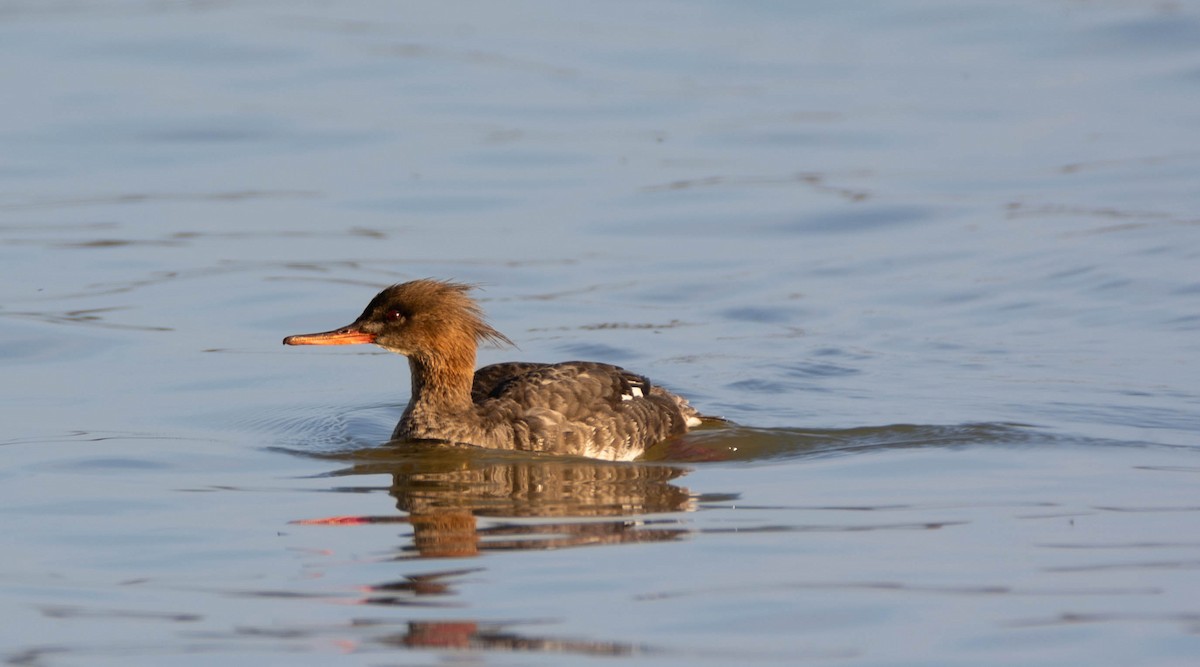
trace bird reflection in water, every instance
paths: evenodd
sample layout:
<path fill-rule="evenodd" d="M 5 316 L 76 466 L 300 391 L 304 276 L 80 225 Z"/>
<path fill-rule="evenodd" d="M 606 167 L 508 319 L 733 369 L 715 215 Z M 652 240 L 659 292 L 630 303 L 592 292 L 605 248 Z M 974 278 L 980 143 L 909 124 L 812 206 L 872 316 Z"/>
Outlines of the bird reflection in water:
<path fill-rule="evenodd" d="M 395 560 L 478 557 L 486 552 L 530 550 L 682 539 L 694 531 L 676 515 L 709 504 L 738 499 L 736 494 L 693 494 L 677 483 L 690 470 L 679 462 L 748 461 L 830 455 L 882 449 L 956 446 L 961 444 L 1043 442 L 1046 437 L 1019 425 L 990 423 L 955 425 L 894 425 L 836 430 L 760 429 L 728 425 L 720 429 L 698 430 L 660 450 L 648 450 L 645 461 L 621 463 L 431 445 L 369 447 L 321 456 L 346 466 L 329 474 L 343 478 L 365 475 L 390 475 L 389 486 L 343 486 L 338 490 L 361 493 L 387 490 L 400 513 L 372 516 L 334 517 L 298 522 L 311 524 L 410 523 L 412 540 L 396 550 Z M 355 591 L 357 604 L 413 609 L 442 608 L 438 613 L 403 620 L 400 628 L 392 618 L 356 623 L 347 644 L 381 644 L 387 647 L 619 656 L 653 653 L 662 649 L 628 642 L 559 637 L 540 628 L 560 619 L 496 619 L 438 618 L 446 609 L 464 606 L 456 592 L 485 569 L 457 563 L 440 571 L 405 575 Z"/>
<path fill-rule="evenodd" d="M 671 518 L 646 519 L 644 515 L 678 513 L 693 510 L 697 501 L 688 490 L 671 482 L 687 474 L 684 467 L 656 464 L 635 464 L 430 445 L 414 448 L 411 443 L 403 448 L 369 448 L 336 455 L 340 459 L 351 459 L 352 466 L 330 473 L 335 476 L 390 475 L 393 481 L 387 490 L 405 516 L 334 517 L 301 521 L 307 524 L 331 524 L 395 522 L 412 524 L 413 542 L 401 548 L 401 557 L 435 558 L 476 556 L 485 551 L 551 549 L 590 545 L 675 540 L 690 532 L 682 522 Z M 499 519 L 480 526 L 479 518 Z"/>
<path fill-rule="evenodd" d="M 469 621 L 412 621 L 407 624 L 407 631 L 381 639 L 381 643 L 408 648 L 506 651 L 522 651 L 603 656 L 629 656 L 649 650 L 629 643 L 530 636 L 511 631 L 504 624 Z"/>

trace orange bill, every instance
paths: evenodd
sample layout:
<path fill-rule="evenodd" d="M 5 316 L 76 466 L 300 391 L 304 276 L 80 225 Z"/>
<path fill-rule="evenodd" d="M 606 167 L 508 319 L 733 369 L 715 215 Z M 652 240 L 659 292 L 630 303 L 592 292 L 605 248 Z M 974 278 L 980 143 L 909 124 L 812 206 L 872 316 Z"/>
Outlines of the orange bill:
<path fill-rule="evenodd" d="M 376 338 L 375 334 L 363 332 L 351 327 L 345 327 L 337 330 L 319 333 L 295 335 L 284 338 L 282 344 L 289 345 L 343 345 L 373 343 Z"/>

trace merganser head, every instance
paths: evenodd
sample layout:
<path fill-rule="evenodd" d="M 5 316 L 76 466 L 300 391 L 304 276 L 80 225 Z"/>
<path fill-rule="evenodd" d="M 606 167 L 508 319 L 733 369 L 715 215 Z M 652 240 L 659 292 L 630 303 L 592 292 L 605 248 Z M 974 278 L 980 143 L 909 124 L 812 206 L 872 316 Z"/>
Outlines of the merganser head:
<path fill-rule="evenodd" d="M 471 285 L 431 279 L 423 279 L 389 286 L 374 297 L 357 320 L 347 326 L 328 332 L 290 336 L 282 340 L 284 345 L 339 345 L 373 343 L 385 349 L 417 359 L 445 356 L 463 356 L 468 346 L 472 363 L 476 344 L 485 341 L 501 344 L 513 344 L 510 340 L 486 323 L 479 305 L 468 295 Z"/>

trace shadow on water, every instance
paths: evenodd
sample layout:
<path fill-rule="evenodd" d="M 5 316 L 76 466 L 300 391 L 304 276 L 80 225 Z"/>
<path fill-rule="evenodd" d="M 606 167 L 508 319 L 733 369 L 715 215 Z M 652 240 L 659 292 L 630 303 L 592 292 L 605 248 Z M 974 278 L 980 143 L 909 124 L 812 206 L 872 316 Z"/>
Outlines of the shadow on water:
<path fill-rule="evenodd" d="M 325 452 L 286 450 L 345 465 L 325 474 L 336 479 L 385 474 L 392 479 L 386 490 L 401 514 L 314 518 L 296 521 L 308 525 L 341 525 L 399 523 L 412 525 L 412 543 L 400 549 L 397 558 L 474 557 L 490 551 L 520 551 L 682 539 L 694 530 L 678 518 L 648 516 L 694 512 L 702 503 L 737 500 L 738 493 L 695 494 L 679 482 L 694 468 L 716 462 L 747 463 L 888 449 L 1020 443 L 1046 438 L 1033 430 L 1010 424 L 969 424 L 954 426 L 899 425 L 835 430 L 764 429 L 726 424 L 708 426 L 651 449 L 642 462 L 622 463 L 424 443 L 397 442 Z M 333 490 L 350 493 L 379 491 L 380 487 L 342 486 Z"/>
<path fill-rule="evenodd" d="M 399 512 L 299 519 L 294 524 L 312 526 L 350 526 L 372 524 L 411 526 L 411 534 L 386 557 L 399 563 L 419 559 L 480 558 L 492 553 L 685 540 L 696 534 L 721 530 L 699 527 L 682 515 L 739 498 L 739 494 L 696 494 L 681 483 L 690 472 L 711 465 L 736 465 L 904 448 L 1016 445 L 1062 441 L 1039 430 L 1014 424 L 904 425 L 818 430 L 753 428 L 727 423 L 703 427 L 682 438 L 655 447 L 643 461 L 623 463 L 423 443 L 393 442 L 370 446 L 343 432 L 342 449 L 315 452 L 292 448 L 288 452 L 338 464 L 324 476 L 345 482 L 364 476 L 389 476 L 388 486 L 344 484 L 330 488 L 339 493 L 375 493 L 385 490 Z M 531 652 L 617 656 L 653 653 L 662 649 L 629 643 L 552 637 L 537 627 L 557 620 L 500 620 L 419 618 L 399 627 L 357 628 L 363 643 L 389 647 Z M 456 607 L 463 586 L 488 569 L 485 562 L 411 574 L 356 588 L 356 604 L 385 608 L 432 609 Z M 917 523 L 880 526 L 848 525 L 845 530 L 936 529 L 947 524 Z"/>
<path fill-rule="evenodd" d="M 691 511 L 699 501 L 724 497 L 697 496 L 673 482 L 688 472 L 684 467 L 656 464 L 629 464 L 432 445 L 406 443 L 319 455 L 323 458 L 348 462 L 349 466 L 327 473 L 331 476 L 390 475 L 392 484 L 386 489 L 403 515 L 336 517 L 301 520 L 303 524 L 407 523 L 413 527 L 412 544 L 401 549 L 398 558 L 471 557 L 483 552 L 552 549 L 578 546 L 672 540 L 687 535 L 688 529 L 678 521 L 633 519 L 640 516 Z M 539 519 L 531 522 L 477 522 L 479 518 Z M 361 487 L 339 487 L 338 492 L 358 492 L 375 490 Z"/>
<path fill-rule="evenodd" d="M 488 621 L 464 619 L 399 621 L 388 619 L 359 619 L 349 626 L 290 628 L 283 630 L 269 627 L 245 626 L 238 629 L 234 635 L 241 638 L 280 637 L 291 640 L 306 636 L 315 638 L 325 634 L 338 637 L 344 646 L 361 644 L 373 649 L 447 649 L 459 651 L 485 651 L 551 653 L 593 656 L 629 656 L 658 652 L 653 648 L 626 642 L 581 639 L 559 638 L 515 631 L 514 626 L 547 626 L 547 621 Z"/>
<path fill-rule="evenodd" d="M 740 462 L 773 461 L 888 449 L 967 446 L 972 445 L 1009 445 L 1054 439 L 1045 433 L 1027 425 L 1008 423 L 970 423 L 955 425 L 898 424 L 835 429 L 761 428 L 714 421 L 680 439 L 660 444 L 647 451 L 643 459 L 649 461 L 679 462 L 732 461 Z"/>
<path fill-rule="evenodd" d="M 647 652 L 649 649 L 625 643 L 531 637 L 513 632 L 506 628 L 507 624 L 470 621 L 413 621 L 407 623 L 406 631 L 376 639 L 376 641 L 387 645 L 406 648 L 543 652 L 603 656 L 626 656 Z"/>

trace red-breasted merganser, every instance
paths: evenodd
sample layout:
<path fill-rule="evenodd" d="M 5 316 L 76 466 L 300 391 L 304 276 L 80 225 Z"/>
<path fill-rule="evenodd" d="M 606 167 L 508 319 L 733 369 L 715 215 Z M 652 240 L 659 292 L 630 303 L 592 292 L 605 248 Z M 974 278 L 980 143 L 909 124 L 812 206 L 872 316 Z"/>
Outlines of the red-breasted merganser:
<path fill-rule="evenodd" d="M 485 322 L 480 306 L 468 295 L 472 286 L 429 278 L 390 286 L 374 297 L 357 321 L 330 332 L 290 336 L 283 340 L 284 345 L 338 345 L 372 343 L 408 358 L 412 384 L 411 399 L 393 433 L 392 439 L 441 441 L 497 449 L 545 452 L 614 460 L 633 460 L 651 445 L 682 433 L 702 422 L 699 414 L 681 397 L 651 383 L 647 378 L 613 365 L 582 361 L 557 363 L 505 362 L 474 370 L 478 342 L 513 343 Z"/>

